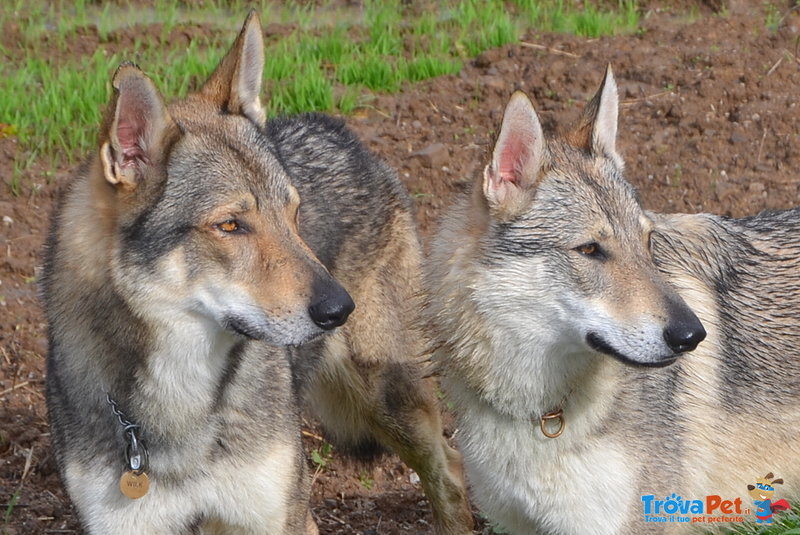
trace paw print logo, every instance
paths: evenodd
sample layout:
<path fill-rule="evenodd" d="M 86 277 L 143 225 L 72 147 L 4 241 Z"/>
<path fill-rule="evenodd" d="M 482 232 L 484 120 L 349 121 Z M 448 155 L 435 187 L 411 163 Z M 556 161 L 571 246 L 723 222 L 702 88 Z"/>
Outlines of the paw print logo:
<path fill-rule="evenodd" d="M 675 493 L 672 493 L 672 495 L 665 498 L 663 509 L 664 512 L 670 514 L 674 514 L 681 509 L 681 505 L 683 498 Z"/>

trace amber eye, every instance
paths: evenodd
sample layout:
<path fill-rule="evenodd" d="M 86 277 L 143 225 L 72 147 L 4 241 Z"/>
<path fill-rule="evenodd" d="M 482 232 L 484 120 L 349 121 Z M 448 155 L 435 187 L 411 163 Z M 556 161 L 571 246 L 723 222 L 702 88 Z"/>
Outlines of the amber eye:
<path fill-rule="evenodd" d="M 602 254 L 599 246 L 596 242 L 591 242 L 580 246 L 575 249 L 576 251 L 585 256 L 592 257 L 598 257 Z"/>
<path fill-rule="evenodd" d="M 239 221 L 234 220 L 228 220 L 216 225 L 220 230 L 227 233 L 231 233 L 235 232 L 240 229 Z"/>

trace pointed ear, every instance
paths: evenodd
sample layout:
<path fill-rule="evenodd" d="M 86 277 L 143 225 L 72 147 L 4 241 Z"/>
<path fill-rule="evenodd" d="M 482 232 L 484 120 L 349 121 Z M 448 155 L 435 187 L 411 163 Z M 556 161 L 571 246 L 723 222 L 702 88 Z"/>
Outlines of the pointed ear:
<path fill-rule="evenodd" d="M 771 472 L 769 472 L 765 477 L 765 479 L 769 480 L 774 477 L 774 474 Z"/>
<path fill-rule="evenodd" d="M 266 113 L 261 104 L 259 96 L 261 91 L 264 62 L 264 46 L 261 26 L 257 12 L 251 9 L 233 46 L 222 60 L 215 71 L 201 89 L 200 93 L 225 112 L 244 115 L 257 124 L 263 126 L 266 121 Z"/>
<path fill-rule="evenodd" d="M 178 129 L 168 112 L 158 91 L 151 80 L 134 63 L 122 63 L 112 78 L 113 96 L 107 113 L 100 151 L 102 165 L 105 178 L 110 183 L 130 190 L 136 188 L 149 169 L 159 164 L 166 145 Z"/>
<path fill-rule="evenodd" d="M 613 160 L 621 169 L 625 164 L 615 148 L 618 124 L 618 93 L 611 66 L 608 65 L 604 78 L 598 91 L 587 105 L 579 122 L 567 136 L 568 142 L 577 147 L 588 151 L 595 155 L 603 155 Z"/>
<path fill-rule="evenodd" d="M 778 478 L 780 479 L 776 479 L 771 482 L 773 484 L 771 485 L 779 484 L 783 484 L 784 482 L 782 478 Z"/>
<path fill-rule="evenodd" d="M 483 188 L 484 194 L 490 205 L 497 208 L 509 207 L 517 202 L 535 184 L 537 176 L 543 165 L 545 150 L 544 136 L 540 122 L 529 99 L 524 93 L 517 91 L 512 96 L 505 110 L 501 128 L 493 153 L 492 161 L 484 170 Z"/>

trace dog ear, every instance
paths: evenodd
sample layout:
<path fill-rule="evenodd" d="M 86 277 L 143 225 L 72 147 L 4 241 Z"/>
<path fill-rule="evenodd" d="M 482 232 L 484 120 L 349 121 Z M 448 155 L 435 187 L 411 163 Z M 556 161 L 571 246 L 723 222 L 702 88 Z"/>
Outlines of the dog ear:
<path fill-rule="evenodd" d="M 130 190 L 136 188 L 149 168 L 158 164 L 165 145 L 172 134 L 177 131 L 177 127 L 167 111 L 161 96 L 152 81 L 133 63 L 127 62 L 119 66 L 112 79 L 113 96 L 107 113 L 100 151 L 104 175 L 108 182 Z"/>
<path fill-rule="evenodd" d="M 484 195 L 492 207 L 507 207 L 517 201 L 523 193 L 532 188 L 542 167 L 545 154 L 544 136 L 540 122 L 531 102 L 524 93 L 517 91 L 512 96 L 505 110 L 500 132 L 495 145 L 491 163 L 485 168 L 483 183 Z"/>
<path fill-rule="evenodd" d="M 255 10 L 251 10 L 247 17 L 239 34 L 232 47 L 199 92 L 225 112 L 243 115 L 262 127 L 266 121 L 266 113 L 261 104 L 259 95 L 261 91 L 263 71 L 265 58 L 263 36 L 258 14 Z"/>
<path fill-rule="evenodd" d="M 769 480 L 774 477 L 774 474 L 771 472 L 769 472 L 765 477 L 764 479 Z"/>
<path fill-rule="evenodd" d="M 618 91 L 611 67 L 608 64 L 604 78 L 597 92 L 585 108 L 582 116 L 577 124 L 567 136 L 567 141 L 577 147 L 588 151 L 595 155 L 604 155 L 613 161 L 620 169 L 624 166 L 624 162 L 616 150 L 616 140 L 618 125 Z"/>
<path fill-rule="evenodd" d="M 747 486 L 748 490 L 751 491 L 755 489 L 755 486 L 751 484 L 750 484 L 748 485 Z"/>
<path fill-rule="evenodd" d="M 782 478 L 778 478 L 780 479 L 776 479 L 771 482 L 773 484 L 771 485 L 779 484 L 783 484 L 784 482 Z"/>

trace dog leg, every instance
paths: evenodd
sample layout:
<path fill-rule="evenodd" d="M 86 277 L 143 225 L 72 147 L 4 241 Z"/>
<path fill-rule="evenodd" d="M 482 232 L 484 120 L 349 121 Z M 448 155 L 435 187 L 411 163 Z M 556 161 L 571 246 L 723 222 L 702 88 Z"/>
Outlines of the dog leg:
<path fill-rule="evenodd" d="M 433 379 L 420 380 L 411 363 L 393 363 L 386 366 L 383 375 L 383 401 L 376 403 L 373 429 L 380 442 L 388 446 L 410 467 L 418 473 L 426 495 L 431 504 L 437 533 L 450 535 L 472 533 L 472 515 L 467 501 L 461 455 L 448 445 L 444 437 L 439 407 L 435 399 Z"/>
<path fill-rule="evenodd" d="M 435 527 L 437 535 L 464 535 L 472 532 L 473 521 L 467 498 L 460 453 L 449 446 L 444 438 L 440 414 L 434 392 L 433 379 L 421 379 L 416 365 L 411 362 L 358 362 L 351 356 L 337 359 L 328 359 L 307 393 L 308 401 L 321 420 L 328 436 L 337 446 L 346 450 L 365 451 L 364 445 L 377 443 L 395 452 L 407 465 L 418 473 L 425 493 L 432 506 Z"/>
<path fill-rule="evenodd" d="M 313 362 L 306 377 L 304 392 L 334 444 L 356 452 L 368 451 L 370 446 L 380 445 L 393 451 L 411 468 L 417 472 L 433 511 L 433 521 L 437 535 L 471 535 L 473 522 L 467 496 L 460 454 L 450 447 L 445 440 L 433 380 L 423 378 L 426 370 L 415 357 L 424 351 L 426 337 L 419 316 L 422 307 L 420 273 L 421 253 L 410 214 L 398 210 L 384 230 L 384 246 L 367 257 L 369 264 L 356 271 L 342 262 L 333 273 L 350 293 L 357 306 L 345 324 L 319 343 L 301 350 L 300 362 Z M 342 257 L 364 259 L 363 251 L 355 249 Z"/>
<path fill-rule="evenodd" d="M 306 526 L 306 535 L 319 535 L 319 531 L 316 523 L 310 510 L 307 515 Z"/>

